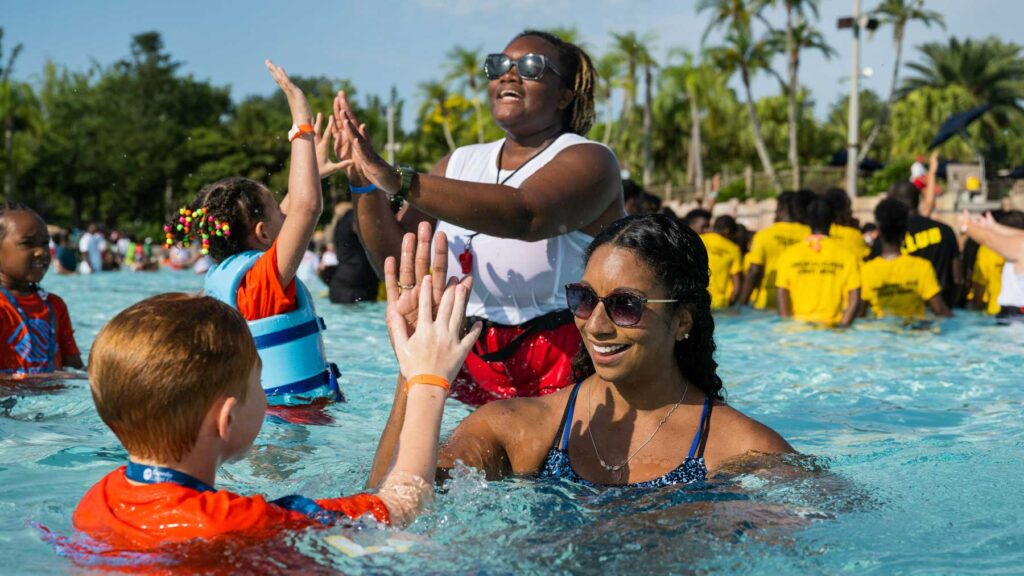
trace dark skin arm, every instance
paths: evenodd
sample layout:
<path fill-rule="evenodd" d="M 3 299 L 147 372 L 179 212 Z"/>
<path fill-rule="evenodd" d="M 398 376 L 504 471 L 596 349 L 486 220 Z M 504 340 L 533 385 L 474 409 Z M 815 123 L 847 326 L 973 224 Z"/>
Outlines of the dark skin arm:
<path fill-rule="evenodd" d="M 738 302 L 740 298 L 740 294 L 743 288 L 743 277 L 742 273 L 737 273 L 732 275 L 732 283 L 733 289 L 730 298 L 729 305 L 732 306 Z"/>
<path fill-rule="evenodd" d="M 62 357 L 63 365 L 67 367 L 78 369 L 84 369 L 85 367 L 82 358 L 80 354 L 76 354 L 72 355 L 67 355 Z"/>
<path fill-rule="evenodd" d="M 780 317 L 787 318 L 792 317 L 793 313 L 792 308 L 792 302 L 788 289 L 782 288 L 777 288 L 777 301 L 778 313 Z"/>
<path fill-rule="evenodd" d="M 986 288 L 984 284 L 976 282 L 973 285 L 972 293 L 973 292 L 971 301 L 969 303 L 969 308 L 973 310 L 981 310 L 985 309 L 986 305 L 984 301 L 984 295 Z"/>
<path fill-rule="evenodd" d="M 447 157 L 428 173 L 415 177 L 406 199 L 416 209 L 395 219 L 386 208 L 388 202 L 383 192 L 374 192 L 356 202 L 357 211 L 369 208 L 359 219 L 359 230 L 372 261 L 381 262 L 387 256 L 395 256 L 400 235 L 422 220 L 442 220 L 493 236 L 535 241 L 578 230 L 594 235 L 624 215 L 619 164 L 608 148 L 594 144 L 581 144 L 562 150 L 554 161 L 534 174 L 518 188 L 503 185 L 468 182 L 443 177 L 447 167 Z M 364 131 L 360 130 L 344 95 L 340 93 L 335 102 L 335 116 L 341 119 L 342 143 L 339 147 L 339 158 L 351 155 L 361 172 L 359 177 L 376 185 L 383 191 L 393 195 L 400 188 L 401 180 L 397 171 L 377 156 Z M 522 157 L 508 160 L 512 153 L 507 149 L 504 157 L 510 166 L 520 165 L 559 135 L 556 131 L 547 139 L 521 151 Z"/>
<path fill-rule="evenodd" d="M 741 305 L 748 305 L 754 288 L 760 284 L 764 270 L 763 266 L 756 264 L 751 264 L 749 269 L 744 277 L 742 291 L 740 294 L 739 301 Z"/>
<path fill-rule="evenodd" d="M 952 317 L 953 315 L 940 294 L 937 294 L 927 301 L 927 304 L 930 310 L 938 317 Z"/>
<path fill-rule="evenodd" d="M 841 328 L 847 328 L 853 323 L 860 308 L 861 301 L 860 294 L 860 289 L 856 288 L 848 292 L 847 302 L 847 306 L 844 310 L 839 326 Z"/>

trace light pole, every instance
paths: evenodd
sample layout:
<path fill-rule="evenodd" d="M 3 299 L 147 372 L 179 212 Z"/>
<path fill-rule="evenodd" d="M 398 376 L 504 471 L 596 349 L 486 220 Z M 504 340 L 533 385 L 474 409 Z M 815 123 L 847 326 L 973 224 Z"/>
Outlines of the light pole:
<path fill-rule="evenodd" d="M 854 199 L 858 194 L 857 185 L 858 165 L 859 131 L 860 113 L 859 98 L 860 56 L 860 31 L 863 26 L 872 31 L 878 27 L 878 20 L 871 18 L 861 18 L 860 0 L 853 0 L 854 12 L 853 17 L 845 17 L 838 20 L 838 29 L 851 28 L 853 33 L 851 76 L 851 92 L 849 97 L 846 184 L 846 190 L 850 197 Z"/>

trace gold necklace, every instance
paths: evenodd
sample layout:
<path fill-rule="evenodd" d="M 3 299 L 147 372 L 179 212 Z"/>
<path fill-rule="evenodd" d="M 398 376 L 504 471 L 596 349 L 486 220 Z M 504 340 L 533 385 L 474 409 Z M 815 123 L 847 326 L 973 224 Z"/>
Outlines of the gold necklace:
<path fill-rule="evenodd" d="M 662 426 L 666 423 L 669 418 L 680 405 L 684 399 L 688 388 L 689 382 L 688 379 L 682 395 L 662 419 L 651 435 L 631 454 L 623 461 L 619 464 L 615 465 L 609 465 L 604 461 L 599 452 L 592 431 L 593 427 L 592 392 L 588 387 L 588 411 L 590 420 L 588 423 L 588 433 L 595 453 L 602 467 L 609 472 L 618 472 L 624 468 L 655 436 Z"/>

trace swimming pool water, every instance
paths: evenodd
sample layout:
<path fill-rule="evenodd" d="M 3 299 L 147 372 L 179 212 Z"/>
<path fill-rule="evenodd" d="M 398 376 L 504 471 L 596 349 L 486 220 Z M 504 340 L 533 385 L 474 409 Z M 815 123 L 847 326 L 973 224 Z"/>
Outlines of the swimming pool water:
<path fill-rule="evenodd" d="M 976 314 L 963 312 L 934 331 L 904 331 L 890 325 L 863 323 L 846 332 L 808 330 L 763 314 L 746 311 L 717 316 L 720 371 L 732 405 L 778 430 L 797 450 L 816 457 L 798 462 L 807 472 L 733 476 L 704 488 L 650 492 L 598 491 L 521 479 L 487 482 L 470 470 L 458 470 L 430 512 L 407 530 L 416 540 L 406 551 L 351 557 L 329 544 L 333 535 L 346 534 L 364 543 L 381 537 L 370 530 L 356 535 L 341 529 L 300 533 L 254 548 L 220 547 L 192 564 L 215 570 L 371 573 L 484 573 L 505 574 L 592 572 L 656 574 L 712 571 L 739 574 L 874 573 L 1015 573 L 1024 565 L 1024 326 L 1001 327 Z M 69 381 L 64 388 L 0 390 L 0 546 L 4 559 L 2 573 L 66 573 L 74 569 L 35 526 L 70 535 L 70 514 L 86 488 L 125 460 L 125 453 L 95 413 L 85 381 Z M 334 423 L 306 427 L 268 420 L 249 458 L 223 468 L 218 485 L 243 493 L 262 492 L 274 497 L 296 492 L 319 498 L 354 492 L 362 486 L 390 406 L 396 370 L 384 328 L 382 303 L 334 307 L 321 297 L 318 306 L 328 325 L 326 344 L 331 359 L 341 365 L 348 402 L 327 408 Z M 132 302 L 164 290 L 198 291 L 200 279 L 188 273 L 161 272 L 152 274 L 113 273 L 83 277 L 48 276 L 43 285 L 67 300 L 83 355 L 103 323 Z M 453 401 L 446 411 L 445 431 L 450 431 L 469 411 Z"/>

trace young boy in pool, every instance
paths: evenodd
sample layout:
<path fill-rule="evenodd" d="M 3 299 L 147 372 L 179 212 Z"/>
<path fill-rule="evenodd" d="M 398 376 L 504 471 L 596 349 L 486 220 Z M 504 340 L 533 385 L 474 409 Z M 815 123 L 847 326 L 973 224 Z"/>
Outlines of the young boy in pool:
<path fill-rule="evenodd" d="M 323 203 L 320 180 L 341 167 L 327 160 L 327 137 L 318 143 L 319 120 L 314 128 L 309 106 L 303 92 L 292 83 L 282 69 L 267 61 L 266 66 L 287 98 L 294 124 L 288 135 L 291 145 L 291 160 L 287 195 L 279 205 L 271 191 L 261 183 L 242 177 L 225 178 L 204 188 L 190 206 L 183 208 L 165 228 L 167 246 L 179 241 L 186 247 L 194 242 L 217 263 L 207 271 L 204 287 L 207 294 L 237 309 L 248 322 L 264 365 L 262 385 L 272 405 L 304 403 L 319 398 L 341 399 L 337 368 L 326 361 L 321 333 L 325 325 L 317 315 L 311 294 L 296 276 L 322 211 Z M 333 133 L 333 121 L 328 122 L 328 131 Z"/>
<path fill-rule="evenodd" d="M 408 404 L 399 450 L 378 493 L 315 500 L 295 495 L 269 501 L 261 495 L 245 496 L 214 488 L 218 467 L 246 454 L 261 428 L 267 404 L 260 380 L 262 364 L 244 318 L 235 310 L 211 297 L 172 293 L 151 297 L 121 312 L 100 331 L 90 353 L 89 379 L 97 411 L 128 451 L 129 463 L 109 473 L 86 493 L 73 515 L 74 528 L 117 550 L 147 550 L 165 544 L 231 533 L 261 539 L 285 530 L 342 522 L 368 514 L 383 523 L 400 526 L 409 523 L 432 496 L 440 423 L 448 387 L 480 331 L 479 325 L 459 339 L 468 293 L 466 285 L 449 285 L 442 293 L 435 318 L 431 318 L 432 288 L 428 277 L 404 301 L 404 309 L 389 304 L 388 326 L 402 373 L 407 379 Z M 413 335 L 406 319 L 418 317 Z"/>
<path fill-rule="evenodd" d="M 49 268 L 51 257 L 49 249 L 49 235 L 44 221 L 34 210 L 22 204 L 7 202 L 0 204 L 0 378 L 17 377 L 54 372 L 67 367 L 83 369 L 81 356 L 75 341 L 67 306 L 61 298 L 42 289 L 39 285 Z"/>

